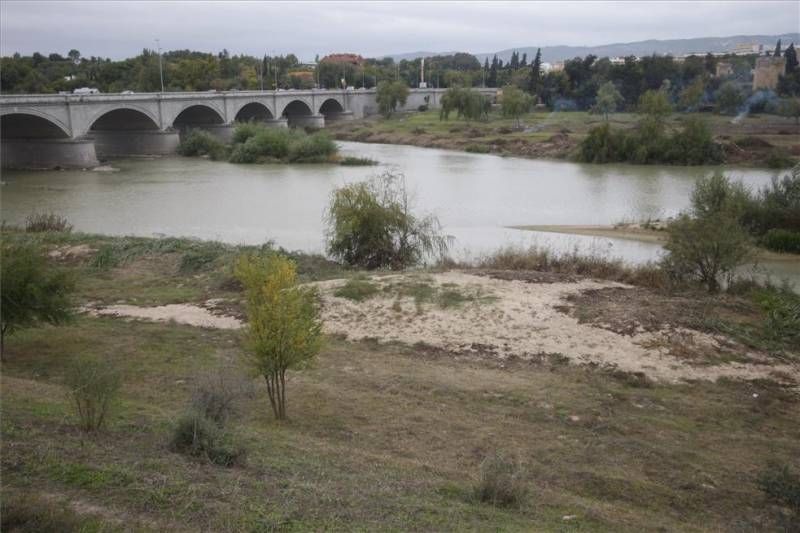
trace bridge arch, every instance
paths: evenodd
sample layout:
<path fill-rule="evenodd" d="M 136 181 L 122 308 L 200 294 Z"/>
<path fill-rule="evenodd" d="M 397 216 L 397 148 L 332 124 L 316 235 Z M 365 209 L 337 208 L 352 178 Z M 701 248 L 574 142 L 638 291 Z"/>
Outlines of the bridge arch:
<path fill-rule="evenodd" d="M 341 114 L 345 112 L 344 104 L 337 98 L 326 98 L 319 107 L 318 113 L 324 116 L 326 120 L 335 120 L 341 117 Z"/>
<path fill-rule="evenodd" d="M 281 116 L 287 119 L 289 127 L 297 127 L 305 124 L 304 119 L 306 117 L 312 117 L 314 114 L 312 107 L 308 102 L 303 99 L 294 99 L 287 103 L 282 109 Z"/>
<path fill-rule="evenodd" d="M 6 109 L 0 112 L 0 133 L 3 139 L 15 139 L 36 138 L 47 139 L 70 138 L 69 128 L 58 119 L 33 109 L 24 108 L 21 110 L 17 109 L 11 110 Z"/>
<path fill-rule="evenodd" d="M 225 123 L 224 114 L 221 110 L 210 104 L 203 103 L 201 104 L 187 104 L 177 113 L 170 123 L 172 127 L 183 130 L 198 127 L 212 125 L 221 125 Z"/>
<path fill-rule="evenodd" d="M 252 121 L 261 122 L 268 120 L 274 119 L 274 115 L 269 106 L 261 102 L 255 101 L 247 102 L 240 106 L 238 110 L 236 111 L 234 121 L 239 122 L 248 122 Z"/>
<path fill-rule="evenodd" d="M 144 130 L 160 130 L 158 118 L 145 108 L 129 105 L 116 107 L 103 109 L 93 115 L 89 121 L 86 133 L 101 131 L 121 131 Z"/>

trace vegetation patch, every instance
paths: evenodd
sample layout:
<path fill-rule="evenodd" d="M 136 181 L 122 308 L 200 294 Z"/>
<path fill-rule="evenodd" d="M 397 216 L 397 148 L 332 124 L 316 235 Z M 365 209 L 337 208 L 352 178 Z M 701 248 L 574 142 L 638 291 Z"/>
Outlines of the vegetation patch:
<path fill-rule="evenodd" d="M 364 157 L 347 156 L 342 158 L 339 162 L 340 165 L 345 166 L 375 166 L 379 164 L 379 162 L 373 159 Z"/>
<path fill-rule="evenodd" d="M 34 213 L 25 218 L 25 231 L 29 233 L 50 232 L 61 232 L 68 233 L 72 231 L 73 227 L 66 218 L 54 213 Z"/>
<path fill-rule="evenodd" d="M 380 292 L 378 285 L 365 279 L 354 278 L 348 280 L 346 283 L 334 291 L 335 296 L 348 299 L 359 302 L 372 297 Z"/>

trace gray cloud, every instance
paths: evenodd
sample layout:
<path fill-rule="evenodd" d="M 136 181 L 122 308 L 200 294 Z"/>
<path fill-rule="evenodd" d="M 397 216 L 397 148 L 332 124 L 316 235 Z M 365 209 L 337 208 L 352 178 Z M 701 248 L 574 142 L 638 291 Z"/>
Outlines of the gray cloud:
<path fill-rule="evenodd" d="M 792 1 L 668 2 L 237 2 L 166 2 L 22 1 L 4 0 L 0 5 L 0 50 L 1 54 L 65 52 L 76 47 L 83 55 L 121 58 L 135 55 L 145 48 L 153 48 L 158 37 L 163 49 L 189 49 L 216 52 L 226 48 L 232 53 L 258 54 L 295 52 L 304 60 L 331 52 L 356 52 L 369 57 L 417 50 L 487 52 L 519 46 L 592 45 L 652 39 L 666 39 L 745 34 L 773 34 L 797 31 L 800 18 L 800 3 Z"/>

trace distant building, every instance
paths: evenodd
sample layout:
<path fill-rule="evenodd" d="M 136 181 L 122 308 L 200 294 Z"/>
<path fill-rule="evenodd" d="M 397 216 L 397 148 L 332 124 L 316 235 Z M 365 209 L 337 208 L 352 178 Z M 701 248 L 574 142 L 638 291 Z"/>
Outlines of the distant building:
<path fill-rule="evenodd" d="M 99 89 L 95 88 L 85 87 L 81 87 L 83 88 L 77 88 L 73 90 L 73 94 L 84 95 L 94 94 L 98 94 L 100 92 Z"/>
<path fill-rule="evenodd" d="M 759 54 L 763 51 L 764 47 L 762 44 L 752 43 L 740 43 L 735 46 L 732 51 L 732 54 L 737 55 L 746 55 Z"/>
<path fill-rule="evenodd" d="M 777 86 L 780 76 L 784 75 L 786 70 L 786 61 L 784 57 L 774 57 L 767 55 L 756 58 L 756 65 L 754 71 L 752 89 L 754 91 L 762 89 L 769 89 L 774 90 Z"/>
<path fill-rule="evenodd" d="M 734 72 L 732 64 L 727 62 L 717 62 L 716 67 L 715 76 L 718 78 L 722 78 L 732 76 Z"/>
<path fill-rule="evenodd" d="M 363 64 L 365 60 L 361 55 L 349 53 L 341 53 L 339 54 L 331 54 L 326 56 L 319 61 L 322 63 L 347 64 L 358 66 Z"/>
<path fill-rule="evenodd" d="M 617 56 L 609 58 L 611 64 L 616 65 L 620 65 L 625 64 L 625 57 L 624 57 Z"/>
<path fill-rule="evenodd" d="M 554 72 L 564 71 L 564 62 L 562 61 L 558 61 L 560 62 L 556 62 L 552 63 L 550 70 Z"/>

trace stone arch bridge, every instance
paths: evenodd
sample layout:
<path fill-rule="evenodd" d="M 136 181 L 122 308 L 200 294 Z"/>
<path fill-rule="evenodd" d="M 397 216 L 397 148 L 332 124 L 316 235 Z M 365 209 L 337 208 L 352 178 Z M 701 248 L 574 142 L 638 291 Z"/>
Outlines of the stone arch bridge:
<path fill-rule="evenodd" d="M 258 121 L 272 127 L 323 128 L 328 122 L 362 117 L 376 112 L 375 90 L 349 90 L 263 91 L 252 91 L 71 95 L 0 95 L 0 136 L 2 140 L 2 166 L 13 168 L 90 167 L 109 157 L 132 155 L 160 155 L 174 153 L 181 135 L 192 129 L 201 129 L 212 132 L 224 140 L 229 140 L 236 122 Z M 444 89 L 413 89 L 403 109 L 410 110 L 425 104 L 433 108 L 438 107 Z M 492 97 L 496 94 L 496 89 L 478 89 Z"/>

